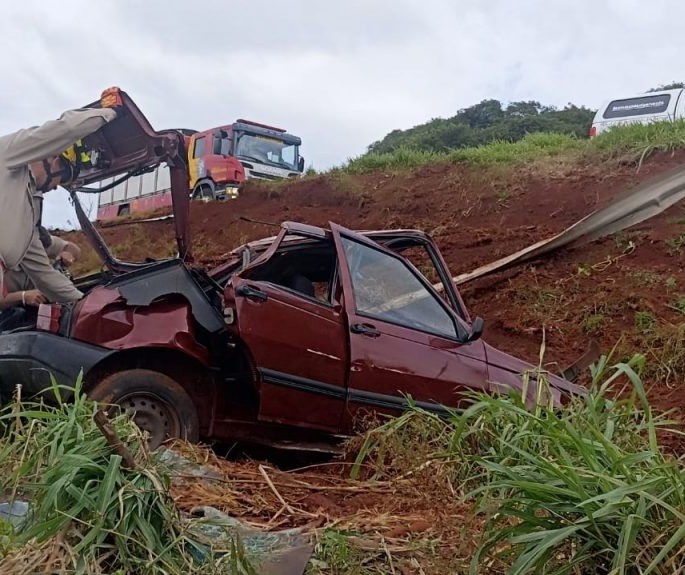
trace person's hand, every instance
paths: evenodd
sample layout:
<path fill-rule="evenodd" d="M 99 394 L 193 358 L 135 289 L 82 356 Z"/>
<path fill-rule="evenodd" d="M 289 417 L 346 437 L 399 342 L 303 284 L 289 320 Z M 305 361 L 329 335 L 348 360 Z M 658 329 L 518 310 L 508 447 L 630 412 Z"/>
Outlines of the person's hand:
<path fill-rule="evenodd" d="M 101 107 L 119 107 L 123 105 L 120 88 L 114 86 L 106 89 L 102 92 L 100 101 Z"/>
<path fill-rule="evenodd" d="M 47 298 L 37 289 L 33 289 L 22 292 L 22 302 L 24 305 L 37 306 L 47 302 Z"/>
<path fill-rule="evenodd" d="M 67 251 L 63 251 L 59 256 L 59 258 L 64 265 L 64 266 L 69 267 L 74 263 L 75 259 L 73 254 Z"/>
<path fill-rule="evenodd" d="M 123 102 L 120 89 L 114 86 L 104 90 L 101 95 L 100 104 L 102 108 L 110 108 L 115 110 L 118 117 L 122 115 L 124 111 Z"/>

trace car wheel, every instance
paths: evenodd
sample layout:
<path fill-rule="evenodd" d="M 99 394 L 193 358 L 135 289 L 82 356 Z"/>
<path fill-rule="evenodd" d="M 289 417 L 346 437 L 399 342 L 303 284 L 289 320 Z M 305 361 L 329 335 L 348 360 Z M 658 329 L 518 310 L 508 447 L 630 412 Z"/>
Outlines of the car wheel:
<path fill-rule="evenodd" d="M 132 414 L 136 424 L 150 435 L 149 449 L 155 449 L 168 439 L 185 439 L 191 442 L 197 442 L 199 438 L 199 423 L 197 411 L 190 396 L 176 381 L 161 373 L 143 369 L 134 369 L 115 373 L 105 378 L 93 387 L 88 394 L 89 399 L 113 406 Z"/>

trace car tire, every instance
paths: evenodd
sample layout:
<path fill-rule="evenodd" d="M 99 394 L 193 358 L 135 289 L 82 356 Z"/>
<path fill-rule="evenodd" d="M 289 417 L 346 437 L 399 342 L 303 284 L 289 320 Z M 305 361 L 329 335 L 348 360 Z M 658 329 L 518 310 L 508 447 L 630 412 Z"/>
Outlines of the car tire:
<path fill-rule="evenodd" d="M 146 369 L 132 369 L 115 373 L 104 378 L 89 391 L 88 398 L 131 413 L 136 424 L 150 435 L 149 448 L 155 449 L 168 439 L 184 439 L 191 442 L 197 442 L 199 438 L 199 421 L 197 411 L 191 397 L 176 381 L 164 374 Z"/>

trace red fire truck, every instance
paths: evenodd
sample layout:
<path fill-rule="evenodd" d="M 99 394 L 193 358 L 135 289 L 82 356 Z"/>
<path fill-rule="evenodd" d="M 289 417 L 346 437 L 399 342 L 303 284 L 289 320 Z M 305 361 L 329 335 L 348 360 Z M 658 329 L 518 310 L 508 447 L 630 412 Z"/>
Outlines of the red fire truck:
<path fill-rule="evenodd" d="M 222 200 L 236 197 L 246 178 L 270 179 L 282 179 L 302 176 L 305 161 L 299 154 L 301 139 L 279 128 L 246 120 L 240 119 L 233 123 L 200 132 L 192 130 L 180 130 L 185 137 L 189 168 L 189 194 L 193 199 L 212 200 Z M 139 174 L 119 183 L 115 179 L 98 183 L 100 188 L 97 219 L 101 221 L 135 213 L 148 212 L 171 206 L 170 181 L 168 166 L 162 165 L 154 170 Z"/>

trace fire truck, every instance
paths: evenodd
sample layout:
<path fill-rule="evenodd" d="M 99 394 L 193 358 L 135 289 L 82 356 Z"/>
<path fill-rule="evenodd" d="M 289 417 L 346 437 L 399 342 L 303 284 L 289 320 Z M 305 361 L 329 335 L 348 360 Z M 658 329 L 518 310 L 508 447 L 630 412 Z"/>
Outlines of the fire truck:
<path fill-rule="evenodd" d="M 282 129 L 259 123 L 240 119 L 233 123 L 200 132 L 193 130 L 177 130 L 184 135 L 189 169 L 188 193 L 192 199 L 208 201 L 236 198 L 246 179 L 251 178 L 271 180 L 300 177 L 304 170 L 304 159 L 299 153 L 301 139 Z M 150 212 L 171 207 L 171 185 L 168 166 L 164 164 L 152 170 L 143 170 L 138 174 L 121 182 L 111 179 L 99 183 L 97 220 L 101 221 L 142 212 Z"/>

